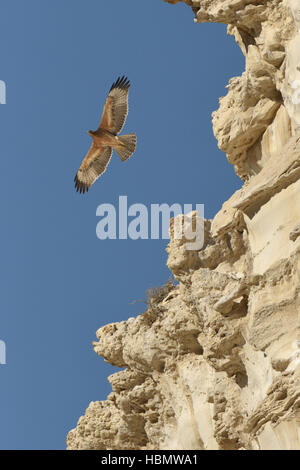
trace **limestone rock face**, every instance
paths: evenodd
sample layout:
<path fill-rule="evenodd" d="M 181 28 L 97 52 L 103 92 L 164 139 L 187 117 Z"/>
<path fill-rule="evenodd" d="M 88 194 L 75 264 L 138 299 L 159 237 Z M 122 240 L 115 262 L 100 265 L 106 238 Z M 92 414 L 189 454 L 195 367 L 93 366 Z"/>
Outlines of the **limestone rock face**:
<path fill-rule="evenodd" d="M 186 5 L 192 6 L 197 23 L 209 21 L 227 23 L 229 33 L 234 35 L 246 58 L 246 69 L 242 76 L 230 80 L 227 96 L 220 99 L 220 108 L 213 114 L 213 127 L 219 145 L 244 181 L 244 186 L 227 201 L 213 220 L 204 222 L 204 246 L 199 250 L 187 250 L 185 241 L 175 237 L 171 227 L 168 251 L 168 266 L 179 284 L 165 288 L 153 296 L 145 313 L 129 320 L 105 326 L 98 330 L 95 352 L 112 364 L 126 369 L 109 377 L 113 391 L 105 402 L 92 402 L 74 430 L 68 432 L 68 449 L 300 449 L 300 339 L 299 335 L 300 283 L 300 0 L 185 0 Z M 179 0 L 168 0 L 175 4 Z"/>

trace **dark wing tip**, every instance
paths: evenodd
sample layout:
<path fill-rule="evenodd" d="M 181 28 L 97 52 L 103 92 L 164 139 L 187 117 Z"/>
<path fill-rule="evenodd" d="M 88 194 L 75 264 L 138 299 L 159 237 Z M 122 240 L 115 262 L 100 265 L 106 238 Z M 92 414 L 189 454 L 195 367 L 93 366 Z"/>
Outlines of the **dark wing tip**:
<path fill-rule="evenodd" d="M 78 182 L 79 184 L 77 175 L 76 173 L 74 180 L 75 184 L 75 188 L 77 192 L 79 190 L 79 186 Z"/>
<path fill-rule="evenodd" d="M 85 183 L 81 182 L 78 178 L 77 174 L 76 173 L 74 180 L 75 184 L 75 188 L 77 192 L 84 193 L 85 193 L 86 190 L 88 193 L 89 186 Z"/>
<path fill-rule="evenodd" d="M 114 89 L 114 88 L 118 88 L 126 90 L 128 90 L 130 86 L 130 82 L 127 76 L 124 75 L 119 77 L 118 78 L 113 84 L 111 87 L 110 91 Z"/>

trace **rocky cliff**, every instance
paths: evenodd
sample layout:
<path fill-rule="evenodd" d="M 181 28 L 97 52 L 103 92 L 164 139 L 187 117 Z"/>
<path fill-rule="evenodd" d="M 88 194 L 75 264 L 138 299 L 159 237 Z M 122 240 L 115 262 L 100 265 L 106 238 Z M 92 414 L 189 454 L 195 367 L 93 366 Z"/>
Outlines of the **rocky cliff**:
<path fill-rule="evenodd" d="M 113 391 L 105 402 L 92 402 L 66 440 L 70 449 L 300 449 L 300 340 L 299 336 L 300 282 L 300 0 L 185 0 L 194 12 L 196 22 L 219 22 L 228 24 L 228 32 L 234 36 L 246 57 L 246 69 L 242 76 L 232 78 L 228 85 L 228 94 L 220 100 L 220 106 L 213 116 L 213 127 L 218 144 L 245 184 L 224 205 L 213 221 L 205 221 L 205 243 L 201 250 L 187 250 L 184 241 L 175 238 L 172 229 L 168 252 L 168 267 L 179 282 L 177 286 L 168 285 L 155 293 L 150 300 L 147 312 L 123 322 L 108 325 L 98 330 L 95 352 L 112 364 L 126 369 L 109 377 Z M 175 4 L 181 0 L 168 0 Z"/>

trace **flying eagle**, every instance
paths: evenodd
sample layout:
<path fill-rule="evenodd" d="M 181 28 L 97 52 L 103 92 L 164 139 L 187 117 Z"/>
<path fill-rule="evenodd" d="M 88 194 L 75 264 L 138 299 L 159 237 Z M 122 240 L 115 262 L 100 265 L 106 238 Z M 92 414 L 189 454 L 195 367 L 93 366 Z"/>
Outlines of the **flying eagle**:
<path fill-rule="evenodd" d="M 83 160 L 74 180 L 76 190 L 83 193 L 104 173 L 112 155 L 113 148 L 124 163 L 134 152 L 136 148 L 136 134 L 131 134 L 118 136 L 124 125 L 128 112 L 128 95 L 130 83 L 127 77 L 123 76 L 117 79 L 112 85 L 106 100 L 103 111 L 99 127 L 96 131 L 88 131 L 89 135 L 93 138 L 93 142 L 87 154 Z"/>

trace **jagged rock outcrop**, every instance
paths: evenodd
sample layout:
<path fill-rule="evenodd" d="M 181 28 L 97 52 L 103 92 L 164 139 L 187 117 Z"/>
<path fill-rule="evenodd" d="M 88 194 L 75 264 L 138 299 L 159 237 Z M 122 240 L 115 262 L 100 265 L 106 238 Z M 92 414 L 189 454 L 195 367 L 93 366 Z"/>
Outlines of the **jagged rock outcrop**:
<path fill-rule="evenodd" d="M 175 238 L 171 224 L 171 238 L 168 248 L 168 266 L 179 284 L 167 286 L 151 297 L 147 311 L 136 318 L 102 327 L 98 330 L 95 351 L 107 361 L 126 370 L 108 377 L 113 389 L 106 402 L 92 402 L 74 430 L 68 434 L 68 449 L 300 449 L 300 339 L 299 335 L 300 287 L 300 2 L 296 0 L 185 0 L 195 13 L 195 20 L 227 23 L 229 33 L 234 35 L 246 58 L 246 69 L 243 75 L 230 80 L 227 96 L 220 99 L 220 108 L 213 115 L 213 127 L 219 145 L 245 183 L 224 205 L 213 221 L 204 221 L 204 246 L 199 250 L 187 250 L 185 240 Z"/>

